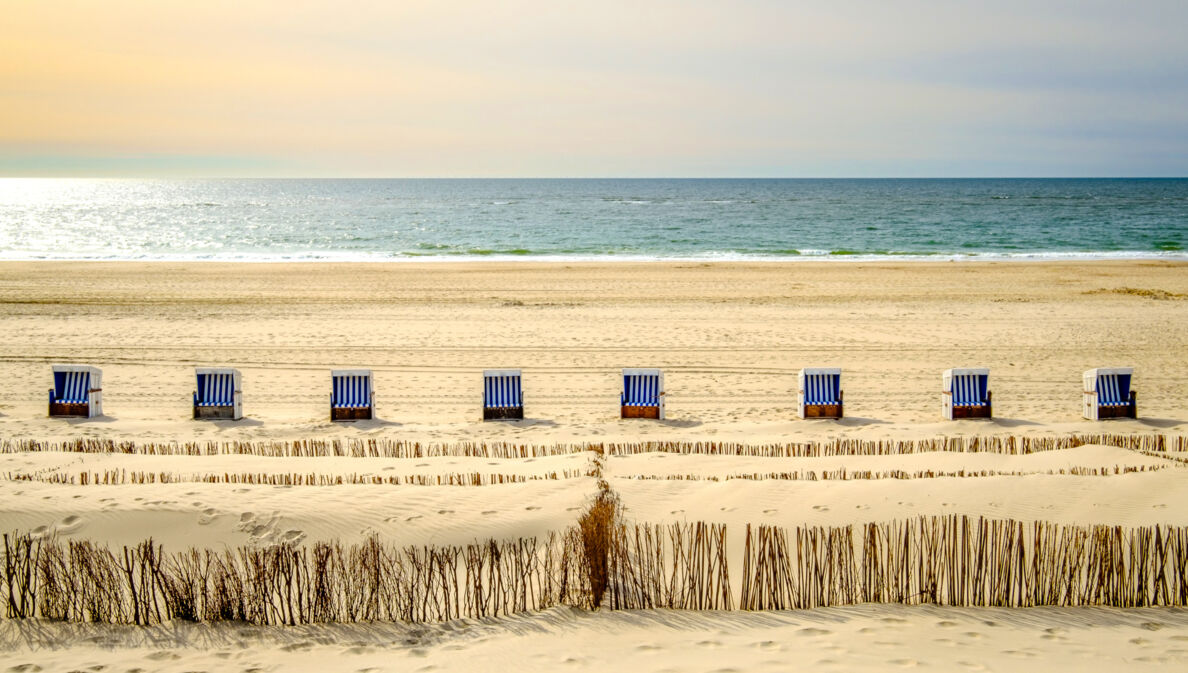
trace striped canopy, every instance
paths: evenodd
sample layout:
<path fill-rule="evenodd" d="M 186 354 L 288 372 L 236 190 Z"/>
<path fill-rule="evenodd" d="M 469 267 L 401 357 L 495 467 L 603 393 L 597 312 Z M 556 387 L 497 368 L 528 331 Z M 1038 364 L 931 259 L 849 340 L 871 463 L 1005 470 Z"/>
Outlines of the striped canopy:
<path fill-rule="evenodd" d="M 639 406 L 648 407 L 659 406 L 661 392 L 660 375 L 657 370 L 656 373 L 638 374 L 623 374 L 623 391 L 621 395 L 621 406 Z"/>
<path fill-rule="evenodd" d="M 1102 406 L 1125 406 L 1129 405 L 1130 382 L 1131 374 L 1107 373 L 1099 373 L 1096 380 L 1096 390 L 1098 397 L 1098 404 Z"/>
<path fill-rule="evenodd" d="M 833 405 L 840 404 L 839 394 L 840 390 L 840 370 L 818 370 L 804 369 L 801 375 L 805 403 L 812 405 Z"/>
<path fill-rule="evenodd" d="M 234 404 L 235 382 L 235 370 L 222 370 L 224 371 L 198 372 L 197 378 L 196 405 L 201 406 L 230 406 Z"/>
<path fill-rule="evenodd" d="M 522 381 L 521 371 L 517 370 L 485 370 L 483 374 L 483 408 L 523 408 Z"/>
<path fill-rule="evenodd" d="M 341 370 L 332 372 L 332 396 L 331 405 L 335 408 L 369 408 L 372 403 L 372 376 L 370 370 Z"/>
<path fill-rule="evenodd" d="M 951 380 L 952 406 L 985 406 L 987 402 L 988 373 L 972 372 L 962 372 L 954 370 Z"/>
<path fill-rule="evenodd" d="M 54 401 L 60 403 L 69 403 L 73 404 L 88 403 L 91 375 L 89 371 L 54 371 Z"/>

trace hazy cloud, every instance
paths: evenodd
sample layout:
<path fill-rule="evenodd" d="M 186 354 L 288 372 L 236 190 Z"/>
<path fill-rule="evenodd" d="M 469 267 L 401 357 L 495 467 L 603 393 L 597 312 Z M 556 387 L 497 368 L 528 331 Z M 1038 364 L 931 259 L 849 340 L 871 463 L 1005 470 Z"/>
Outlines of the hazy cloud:
<path fill-rule="evenodd" d="M 1188 61 L 1188 2 L 763 2 L 378 2 L 262 1 L 248 2 L 43 1 L 8 3 L 0 33 L 0 174 L 539 176 L 1187 175 L 1188 167 Z"/>

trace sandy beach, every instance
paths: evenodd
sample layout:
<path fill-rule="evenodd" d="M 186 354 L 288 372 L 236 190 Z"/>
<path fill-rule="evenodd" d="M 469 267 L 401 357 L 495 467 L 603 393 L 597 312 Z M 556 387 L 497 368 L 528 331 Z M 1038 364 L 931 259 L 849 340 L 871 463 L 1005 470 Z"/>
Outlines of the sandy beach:
<path fill-rule="evenodd" d="M 86 439 L 136 443 L 334 440 L 404 441 L 454 447 L 466 442 L 509 442 L 536 446 L 649 441 L 760 444 L 957 437 L 1047 438 L 1090 433 L 1178 437 L 1188 428 L 1188 264 L 1150 261 L 1086 263 L 592 263 L 340 264 L 0 263 L 0 441 Z M 1091 443 L 1035 453 L 924 451 L 903 455 L 788 457 L 563 451 L 531 458 L 446 455 L 365 458 L 14 451 L 0 452 L 0 529 L 120 546 L 151 538 L 170 549 L 362 542 L 374 536 L 394 545 L 462 545 L 488 538 L 542 537 L 571 526 L 604 481 L 621 499 L 628 521 L 664 525 L 703 521 L 728 526 L 726 548 L 736 565 L 745 526 L 840 526 L 948 515 L 1087 526 L 1188 526 L 1188 454 L 1155 454 Z M 1015 609 L 863 605 L 801 612 L 584 611 L 556 607 L 542 613 L 426 626 L 351 626 L 303 630 L 186 625 L 166 631 L 0 622 L 0 646 L 14 666 L 77 667 L 89 665 L 157 670 L 314 668 L 468 670 L 477 655 L 494 668 L 680 670 L 783 670 L 793 661 L 817 670 L 872 670 L 929 665 L 976 670 L 1051 670 L 1054 656 L 1085 671 L 1188 662 L 1188 626 L 1181 609 Z M 88 421 L 46 418 L 50 363 L 88 363 L 103 368 L 105 416 Z M 1081 419 L 1081 372 L 1096 366 L 1133 366 L 1140 419 L 1097 423 Z M 244 421 L 191 421 L 194 366 L 231 365 L 244 372 Z M 941 370 L 961 366 L 990 367 L 994 420 L 941 420 Z M 328 421 L 329 368 L 366 367 L 374 369 L 378 420 L 333 424 Z M 631 366 L 662 367 L 667 381 L 667 421 L 618 419 L 618 369 Z M 847 417 L 841 421 L 796 419 L 797 371 L 804 366 L 841 366 Z M 481 423 L 480 369 L 523 368 L 526 421 Z"/>
<path fill-rule="evenodd" d="M 1134 366 L 1141 421 L 1110 423 L 1111 431 L 1175 430 L 1187 422 L 1188 264 L 1098 261 L 1090 263 L 704 263 L 609 264 L 519 263 L 338 264 L 0 263 L 0 368 L 0 431 L 9 437 L 234 438 L 383 435 L 442 442 L 491 438 L 543 443 L 592 440 L 697 437 L 756 442 L 802 436 L 915 436 L 933 433 L 1024 433 L 1089 430 L 1099 426 L 1081 420 L 1081 372 L 1095 366 Z M 81 362 L 103 367 L 105 419 L 95 422 L 64 422 L 45 418 L 50 363 Z M 194 423 L 189 418 L 194 365 L 230 365 L 242 370 L 246 420 L 237 424 Z M 941 423 L 940 371 L 963 366 L 990 367 L 996 420 L 992 423 Z M 797 372 L 806 365 L 843 367 L 847 419 L 842 423 L 796 421 Z M 621 422 L 617 417 L 620 367 L 662 367 L 666 374 L 668 422 Z M 331 425 L 328 420 L 329 372 L 338 366 L 374 369 L 378 422 Z M 527 422 L 480 424 L 480 370 L 500 367 L 523 368 Z"/>

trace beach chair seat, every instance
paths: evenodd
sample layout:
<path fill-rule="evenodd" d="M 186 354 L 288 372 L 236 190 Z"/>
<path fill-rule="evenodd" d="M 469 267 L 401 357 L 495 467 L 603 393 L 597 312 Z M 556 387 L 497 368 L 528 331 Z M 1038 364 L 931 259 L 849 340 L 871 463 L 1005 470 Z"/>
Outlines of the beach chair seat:
<path fill-rule="evenodd" d="M 1137 418 L 1136 392 L 1130 388 L 1134 368 L 1096 368 L 1084 371 L 1083 415 L 1086 419 L 1097 420 L 1116 418 Z"/>
<path fill-rule="evenodd" d="M 49 406 L 48 415 L 52 417 L 78 417 L 90 418 L 102 416 L 102 373 L 99 368 L 82 365 L 52 365 L 54 387 L 49 390 Z"/>
<path fill-rule="evenodd" d="M 621 394 L 621 418 L 638 418 L 665 419 L 663 372 L 659 369 L 641 368 L 622 369 L 623 388 Z"/>
<path fill-rule="evenodd" d="M 483 370 L 483 420 L 522 420 L 524 416 L 522 381 L 522 374 L 520 369 Z"/>
<path fill-rule="evenodd" d="M 965 418 L 992 418 L 991 393 L 988 386 L 989 370 L 982 368 L 946 369 L 942 377 L 942 394 L 945 418 L 949 420 Z"/>
<path fill-rule="evenodd" d="M 799 418 L 818 418 L 841 419 L 843 415 L 843 395 L 840 384 L 841 368 L 805 368 L 800 371 L 798 400 Z"/>
<path fill-rule="evenodd" d="M 239 420 L 243 417 L 242 404 L 241 374 L 238 369 L 202 367 L 195 370 L 197 383 L 193 398 L 193 419 L 220 419 Z"/>
<path fill-rule="evenodd" d="M 353 369 L 349 370 L 331 370 L 330 421 L 368 420 L 374 418 L 374 389 L 372 371 L 365 369 Z"/>

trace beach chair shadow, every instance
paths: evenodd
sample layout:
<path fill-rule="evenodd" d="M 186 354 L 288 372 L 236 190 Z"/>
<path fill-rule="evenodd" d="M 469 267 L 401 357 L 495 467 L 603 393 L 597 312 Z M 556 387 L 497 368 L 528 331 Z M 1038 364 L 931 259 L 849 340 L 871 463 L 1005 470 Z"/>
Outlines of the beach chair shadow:
<path fill-rule="evenodd" d="M 998 426 L 1009 428 L 1029 426 L 1038 426 L 1042 425 L 1041 423 L 1023 419 L 1001 418 L 997 417 L 989 420 L 991 423 Z"/>
<path fill-rule="evenodd" d="M 852 427 L 871 425 L 889 424 L 890 421 L 874 418 L 847 416 L 836 421 L 836 424 L 843 426 Z"/>
<path fill-rule="evenodd" d="M 227 419 L 209 419 L 210 424 L 220 430 L 250 427 L 258 427 L 264 425 L 263 421 L 252 418 L 243 417 L 237 420 Z"/>
<path fill-rule="evenodd" d="M 1139 424 L 1155 428 L 1165 429 L 1183 425 L 1188 425 L 1188 420 L 1179 419 L 1145 418 L 1136 419 Z"/>
<path fill-rule="evenodd" d="M 353 427 L 362 430 L 378 429 L 388 427 L 400 427 L 402 423 L 373 416 L 372 418 L 366 419 L 360 419 L 349 422 L 349 427 Z"/>
<path fill-rule="evenodd" d="M 106 414 L 105 415 L 88 418 L 77 417 L 75 418 L 66 418 L 60 419 L 72 426 L 79 425 L 87 425 L 101 423 L 113 423 L 119 420 L 118 417 L 114 417 Z"/>

